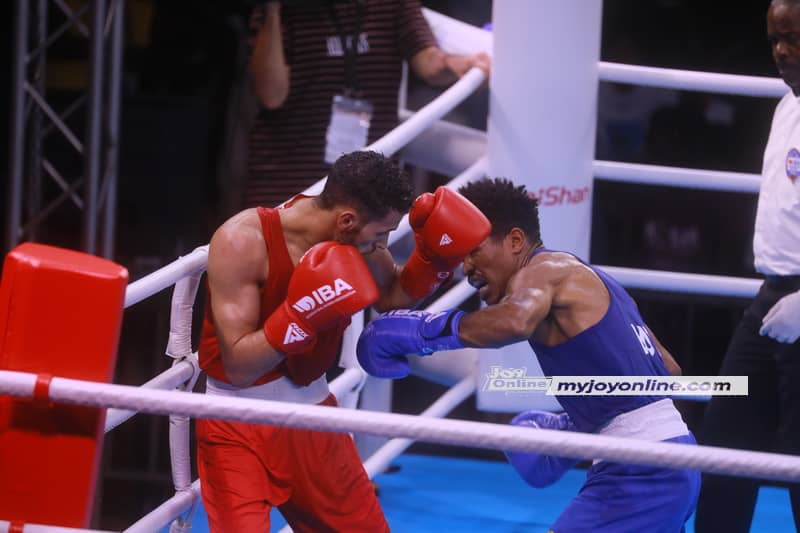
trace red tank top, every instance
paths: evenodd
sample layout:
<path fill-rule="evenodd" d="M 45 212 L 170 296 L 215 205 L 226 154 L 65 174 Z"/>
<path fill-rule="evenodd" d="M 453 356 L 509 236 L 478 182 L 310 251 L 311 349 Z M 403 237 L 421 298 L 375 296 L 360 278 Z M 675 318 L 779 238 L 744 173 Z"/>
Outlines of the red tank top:
<path fill-rule="evenodd" d="M 261 301 L 260 322 L 265 321 L 271 314 L 286 298 L 287 287 L 294 270 L 294 265 L 288 252 L 277 209 L 258 207 L 257 211 L 261 222 L 264 239 L 268 254 L 269 273 L 262 290 Z M 334 363 L 339 350 L 341 338 L 344 330 L 351 322 L 348 318 L 333 327 L 318 333 L 318 339 L 314 348 L 308 352 L 289 356 L 271 370 L 255 381 L 253 385 L 260 385 L 285 376 L 298 385 L 307 385 L 323 375 Z M 198 353 L 200 366 L 208 375 L 219 381 L 229 383 L 223 365 L 216 334 L 211 306 L 211 297 L 207 290 L 206 307 Z"/>

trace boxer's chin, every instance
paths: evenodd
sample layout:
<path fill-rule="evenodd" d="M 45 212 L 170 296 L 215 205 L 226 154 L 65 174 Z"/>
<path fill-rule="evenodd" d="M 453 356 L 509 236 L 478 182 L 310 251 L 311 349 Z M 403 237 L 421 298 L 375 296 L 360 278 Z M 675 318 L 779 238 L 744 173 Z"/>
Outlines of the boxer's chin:
<path fill-rule="evenodd" d="M 489 298 L 490 292 L 490 286 L 487 284 L 483 285 L 478 291 L 478 295 L 481 300 L 487 303 L 490 303 L 486 300 Z"/>

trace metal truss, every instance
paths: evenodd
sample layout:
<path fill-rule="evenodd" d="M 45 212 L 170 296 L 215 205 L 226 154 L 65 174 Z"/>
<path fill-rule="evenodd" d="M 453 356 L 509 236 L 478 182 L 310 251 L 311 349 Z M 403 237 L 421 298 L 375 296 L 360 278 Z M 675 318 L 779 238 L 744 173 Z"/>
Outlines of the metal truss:
<path fill-rule="evenodd" d="M 16 0 L 10 145 L 9 193 L 7 201 L 6 252 L 22 241 L 46 239 L 48 225 L 57 211 L 61 217 L 75 217 L 76 225 L 81 227 L 80 248 L 88 253 L 111 258 L 114 250 L 119 139 L 120 92 L 125 0 L 90 0 L 79 7 L 66 0 Z M 48 52 L 68 30 L 87 40 L 85 63 L 89 73 L 87 86 L 69 104 L 53 99 L 46 89 L 46 72 Z"/>

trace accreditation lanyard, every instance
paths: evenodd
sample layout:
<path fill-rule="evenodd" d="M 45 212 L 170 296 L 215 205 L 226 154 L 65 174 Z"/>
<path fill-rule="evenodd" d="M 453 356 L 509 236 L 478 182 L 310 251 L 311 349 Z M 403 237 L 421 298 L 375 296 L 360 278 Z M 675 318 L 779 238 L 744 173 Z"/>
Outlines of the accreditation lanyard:
<path fill-rule="evenodd" d="M 356 0 L 358 12 L 357 13 L 354 31 L 351 35 L 347 35 L 340 20 L 336 14 L 333 2 L 329 2 L 330 15 L 339 37 L 345 65 L 345 86 L 342 93 L 334 95 L 332 103 L 330 121 L 326 135 L 325 162 L 331 165 L 340 155 L 362 149 L 366 146 L 373 108 L 370 102 L 362 98 L 359 88 L 356 69 L 362 22 L 365 15 L 365 0 Z"/>
<path fill-rule="evenodd" d="M 355 0 L 357 11 L 353 33 L 348 36 L 343 25 L 336 12 L 334 1 L 329 0 L 328 5 L 330 16 L 340 41 L 345 65 L 345 94 L 358 96 L 359 91 L 356 67 L 358 59 L 358 45 L 361 33 L 362 25 L 366 12 L 366 5 L 365 0 Z"/>

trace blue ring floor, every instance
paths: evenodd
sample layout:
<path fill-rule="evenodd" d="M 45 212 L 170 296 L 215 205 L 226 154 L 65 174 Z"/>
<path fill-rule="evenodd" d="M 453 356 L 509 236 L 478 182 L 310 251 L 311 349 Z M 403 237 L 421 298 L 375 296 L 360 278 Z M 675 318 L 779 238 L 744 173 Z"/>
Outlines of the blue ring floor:
<path fill-rule="evenodd" d="M 554 485 L 545 489 L 535 489 L 526 485 L 506 463 L 470 459 L 406 454 L 396 458 L 392 465 L 400 468 L 396 471 L 379 475 L 374 479 L 380 488 L 379 499 L 393 533 L 439 533 L 443 531 L 508 533 L 545 532 L 571 498 L 577 493 L 585 478 L 585 470 L 573 469 Z M 760 490 L 751 533 L 787 533 L 795 531 L 787 489 L 763 486 Z M 200 506 L 192 523 L 192 533 L 208 533 L 207 516 Z M 276 532 L 284 526 L 285 522 L 277 511 L 273 509 L 271 531 Z M 686 527 L 687 533 L 693 533 L 692 521 Z"/>

